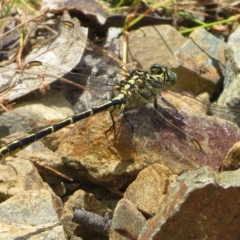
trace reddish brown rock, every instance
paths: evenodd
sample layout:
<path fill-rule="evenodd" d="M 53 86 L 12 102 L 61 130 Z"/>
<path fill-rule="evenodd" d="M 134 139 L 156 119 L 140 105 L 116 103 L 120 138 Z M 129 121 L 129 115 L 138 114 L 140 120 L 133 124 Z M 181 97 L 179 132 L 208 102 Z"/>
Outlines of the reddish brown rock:
<path fill-rule="evenodd" d="M 121 193 L 122 189 L 130 184 L 141 170 L 156 162 L 164 165 L 171 170 L 175 175 L 207 165 L 216 170 L 220 167 L 225 156 L 233 144 L 240 139 L 240 132 L 237 126 L 230 122 L 214 117 L 203 114 L 204 106 L 192 98 L 184 97 L 167 93 L 166 99 L 179 109 L 179 113 L 183 118 L 181 122 L 174 122 L 178 128 L 182 129 L 186 134 L 172 127 L 164 126 L 159 118 L 154 114 L 153 109 L 144 108 L 124 114 L 126 116 L 115 116 L 115 131 L 111 126 L 113 124 L 109 113 L 102 113 L 80 122 L 72 130 L 70 135 L 64 139 L 60 146 L 58 153 L 64 156 L 63 158 L 65 165 L 65 174 L 79 181 L 90 180 Z M 194 146 L 191 139 L 197 140 L 201 146 L 202 150 L 198 151 Z M 129 125 L 133 125 L 133 130 Z"/>
<path fill-rule="evenodd" d="M 174 174 L 168 169 L 162 165 L 156 163 L 141 171 L 138 175 L 136 179 L 127 189 L 124 194 L 124 198 L 130 201 L 142 212 L 147 216 L 153 216 L 157 212 L 161 205 L 161 202 L 165 196 L 168 192 L 169 186 L 175 182 L 177 175 Z"/>
<path fill-rule="evenodd" d="M 204 167 L 195 171 L 189 172 L 184 174 L 179 177 L 176 183 L 166 196 L 161 204 L 161 208 L 157 214 L 151 219 L 146 224 L 138 238 L 139 240 L 152 239 L 200 239 L 207 237 L 209 239 L 237 239 L 240 235 L 239 225 L 240 221 L 239 213 L 240 209 L 240 193 L 239 172 L 235 176 L 235 178 L 231 178 L 231 172 L 229 172 L 218 174 L 208 167 Z"/>
<path fill-rule="evenodd" d="M 125 199 L 121 199 L 118 203 L 114 212 L 114 215 L 112 221 L 112 229 L 110 237 L 110 239 L 120 240 L 129 239 L 136 239 L 140 232 L 146 221 L 144 217 L 131 202 Z"/>
<path fill-rule="evenodd" d="M 221 171 L 226 170 L 234 170 L 238 168 L 239 168 L 240 164 L 240 142 L 236 142 L 228 152 L 226 156 L 220 169 Z"/>

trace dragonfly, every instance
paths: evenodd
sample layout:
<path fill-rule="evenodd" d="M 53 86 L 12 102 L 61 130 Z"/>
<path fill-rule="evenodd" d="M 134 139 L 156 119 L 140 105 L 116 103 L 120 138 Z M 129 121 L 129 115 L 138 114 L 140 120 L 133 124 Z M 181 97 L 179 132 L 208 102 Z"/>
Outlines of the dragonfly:
<path fill-rule="evenodd" d="M 163 92 L 170 93 L 168 89 L 177 82 L 177 76 L 173 71 L 156 64 L 152 65 L 149 72 L 138 70 L 128 70 L 124 64 L 113 54 L 91 42 L 73 22 L 65 20 L 59 24 L 70 33 L 73 39 L 80 37 L 84 47 L 90 52 L 96 54 L 96 58 L 90 59 L 94 63 L 92 69 L 85 68 L 82 60 L 80 68 L 77 73 L 69 73 L 74 80 L 78 79 L 77 85 L 80 86 L 82 101 L 76 108 L 77 114 L 21 139 L 18 139 L 4 146 L 0 150 L 0 157 L 1 159 L 14 154 L 36 141 L 71 124 L 104 111 L 115 112 L 130 112 L 131 114 L 132 109 L 139 108 L 146 109 L 145 114 L 150 111 L 150 115 L 161 120 L 157 121 L 166 125 L 176 134 L 184 135 L 193 147 L 196 152 L 203 152 L 202 147 L 198 140 L 193 137 L 194 133 L 191 133 L 174 123 L 183 121 L 182 117 L 174 106 L 162 96 L 160 100 L 169 108 L 164 113 L 160 112 L 157 99 Z M 22 69 L 17 71 L 18 78 L 12 82 L 18 82 L 17 86 L 19 90 L 24 89 L 36 90 L 39 85 L 32 80 L 33 76 L 45 82 L 49 83 L 57 78 L 65 82 L 68 77 L 62 77 L 62 75 L 67 74 L 67 70 L 63 70 L 49 64 L 46 59 L 42 60 L 41 56 L 46 52 L 44 52 L 33 59 L 26 62 Z M 44 50 L 50 52 L 54 50 L 59 51 L 62 42 L 55 49 Z M 167 120 L 164 114 L 170 116 L 173 120 Z M 100 71 L 105 73 L 106 77 L 100 76 Z M 158 136 L 164 136 L 161 132 Z M 8 95 L 11 101 L 11 94 Z M 110 69 L 110 73 L 106 71 Z M 153 106 L 149 106 L 151 102 Z"/>
<path fill-rule="evenodd" d="M 101 81 L 96 77 L 91 80 L 91 84 L 90 91 L 94 91 L 93 87 L 101 87 L 101 92 L 105 91 L 109 95 L 109 87 L 113 88 L 111 100 L 107 101 L 103 104 L 94 107 L 73 116 L 69 118 L 21 139 L 12 142 L 0 149 L 0 158 L 4 158 L 9 155 L 11 155 L 24 148 L 30 144 L 49 134 L 57 131 L 70 124 L 72 124 L 85 118 L 103 111 L 107 111 L 111 112 L 124 110 L 125 108 L 134 107 L 137 105 L 141 105 L 148 104 L 162 89 L 166 88 L 170 85 L 175 84 L 177 80 L 176 74 L 166 68 L 164 68 L 156 64 L 151 67 L 150 72 L 137 70 L 127 71 L 123 79 L 117 82 L 112 83 L 105 86 L 99 83 Z M 21 81 L 29 81 L 30 76 L 36 72 L 33 68 L 43 67 L 50 68 L 48 65 L 41 61 L 33 60 L 26 63 L 19 75 L 24 79 Z M 101 49 L 96 45 L 89 41 L 83 34 L 82 37 L 86 43 L 86 48 L 96 51 L 101 51 L 104 55 L 108 57 L 113 61 L 114 61 L 118 68 L 123 70 L 123 64 L 115 56 L 108 52 Z M 76 29 L 75 25 L 69 21 L 62 21 L 61 24 L 70 29 Z M 201 148 L 197 141 L 194 139 L 190 139 L 199 151 Z M 184 133 L 185 132 L 181 129 L 168 122 L 168 124 Z M 30 84 L 32 84 L 31 80 L 27 88 L 31 88 Z M 82 32 L 78 29 L 77 29 L 77 34 Z M 60 74 L 51 74 L 55 76 Z M 51 77 L 48 73 L 46 76 Z"/>

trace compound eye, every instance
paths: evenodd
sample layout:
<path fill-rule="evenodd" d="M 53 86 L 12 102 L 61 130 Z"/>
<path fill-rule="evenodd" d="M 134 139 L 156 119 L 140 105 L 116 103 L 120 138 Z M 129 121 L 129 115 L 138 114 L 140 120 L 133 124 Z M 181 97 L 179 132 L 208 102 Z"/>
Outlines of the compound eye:
<path fill-rule="evenodd" d="M 137 71 L 135 69 L 130 71 L 130 75 L 135 75 Z"/>
<path fill-rule="evenodd" d="M 171 83 L 172 84 L 176 84 L 177 82 L 177 75 L 173 72 L 171 70 L 167 69 L 167 73 L 168 79 Z"/>
<path fill-rule="evenodd" d="M 161 65 L 157 64 L 153 64 L 150 68 L 151 75 L 152 74 L 162 74 L 163 73 L 163 69 Z"/>

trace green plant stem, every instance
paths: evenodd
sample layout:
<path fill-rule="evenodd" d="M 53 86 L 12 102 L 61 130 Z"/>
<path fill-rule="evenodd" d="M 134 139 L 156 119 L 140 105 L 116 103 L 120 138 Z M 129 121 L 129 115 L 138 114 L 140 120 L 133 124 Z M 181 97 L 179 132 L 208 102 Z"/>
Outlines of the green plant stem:
<path fill-rule="evenodd" d="M 35 12 L 35 8 L 34 10 L 29 4 L 27 4 L 25 0 L 20 0 L 20 3 L 24 6 L 30 11 L 33 13 Z"/>
<path fill-rule="evenodd" d="M 173 0 L 166 0 L 166 1 L 156 4 L 149 9 L 150 10 L 142 14 L 133 20 L 128 26 L 129 28 L 131 27 L 138 22 L 147 15 L 148 12 L 153 11 L 153 10 L 163 6 L 169 3 L 175 1 Z M 125 25 L 124 28 L 122 32 L 124 32 L 126 29 Z"/>
<path fill-rule="evenodd" d="M 194 22 L 200 25 L 205 25 L 205 23 L 195 18 L 194 18 L 188 14 L 186 14 L 186 13 L 182 11 L 178 11 L 178 13 L 179 15 L 189 19 Z"/>
<path fill-rule="evenodd" d="M 239 18 L 239 16 L 233 16 L 235 17 L 230 17 L 230 18 L 219 21 L 214 22 L 210 23 L 201 24 L 201 26 L 197 26 L 197 27 L 190 28 L 179 31 L 179 33 L 184 34 L 185 34 L 189 33 L 193 31 L 197 28 L 201 27 L 206 28 L 211 27 L 216 25 L 225 24 L 231 22 L 237 21 Z"/>
<path fill-rule="evenodd" d="M 13 0 L 9 6 L 8 5 L 5 14 L 4 12 L 3 19 L 4 19 L 9 16 L 9 12 L 10 13 L 13 6 L 17 0 Z M 3 21 L 0 21 L 0 29 L 2 27 Z"/>

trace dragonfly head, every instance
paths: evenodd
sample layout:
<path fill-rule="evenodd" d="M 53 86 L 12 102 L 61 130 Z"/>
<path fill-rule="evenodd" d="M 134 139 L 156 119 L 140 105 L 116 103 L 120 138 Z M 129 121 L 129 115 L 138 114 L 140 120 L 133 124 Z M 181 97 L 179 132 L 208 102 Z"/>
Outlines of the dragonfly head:
<path fill-rule="evenodd" d="M 167 68 L 165 68 L 158 64 L 153 64 L 150 68 L 150 70 L 151 74 L 160 75 L 162 75 L 164 78 L 164 82 L 170 85 L 173 85 L 177 83 L 177 75 L 173 72 Z"/>

